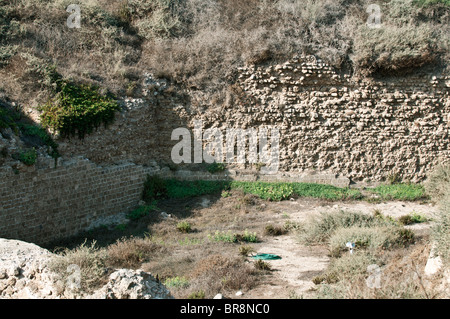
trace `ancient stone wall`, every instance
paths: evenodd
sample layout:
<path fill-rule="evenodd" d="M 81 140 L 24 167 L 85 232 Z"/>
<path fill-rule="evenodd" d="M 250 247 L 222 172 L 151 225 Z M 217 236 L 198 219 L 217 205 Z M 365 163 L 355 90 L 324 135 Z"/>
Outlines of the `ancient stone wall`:
<path fill-rule="evenodd" d="M 102 128 L 82 140 L 61 140 L 61 150 L 65 156 L 84 155 L 97 163 L 113 163 L 123 160 L 145 165 L 155 159 L 161 164 L 171 165 L 171 150 L 178 141 L 171 141 L 172 130 L 182 127 L 192 130 L 194 120 L 201 120 L 205 128 L 217 128 L 224 131 L 228 128 L 255 129 L 271 126 L 280 129 L 280 171 L 298 174 L 320 172 L 345 176 L 356 182 L 379 182 L 395 175 L 405 181 L 419 182 L 425 179 L 427 173 L 438 163 L 449 159 L 450 88 L 450 77 L 442 74 L 416 74 L 412 76 L 385 78 L 381 80 L 367 79 L 357 80 L 346 74 L 338 73 L 319 59 L 311 56 L 294 58 L 282 64 L 251 65 L 238 70 L 238 82 L 230 86 L 231 96 L 219 103 L 208 93 L 191 89 L 182 92 L 167 89 L 167 85 L 147 87 L 141 97 L 125 99 L 123 112 L 118 114 L 116 122 L 108 129 Z M 244 165 L 245 169 L 256 169 L 251 165 Z"/>
<path fill-rule="evenodd" d="M 151 173 L 153 169 L 131 164 L 126 164 L 101 167 L 85 159 L 80 158 L 60 163 L 55 169 L 51 160 L 47 168 L 30 167 L 28 171 L 14 172 L 11 167 L 0 167 L 0 237 L 18 239 L 41 244 L 59 238 L 74 235 L 87 228 L 98 219 L 115 214 L 128 211 L 135 208 L 139 202 L 146 173 Z"/>

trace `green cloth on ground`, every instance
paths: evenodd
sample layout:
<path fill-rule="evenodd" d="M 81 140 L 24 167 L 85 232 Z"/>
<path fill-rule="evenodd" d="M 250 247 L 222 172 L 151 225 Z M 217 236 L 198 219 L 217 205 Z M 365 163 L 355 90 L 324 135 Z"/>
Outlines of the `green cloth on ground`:
<path fill-rule="evenodd" d="M 277 255 L 271 254 L 258 254 L 256 255 L 251 257 L 254 259 L 271 260 L 281 259 L 281 257 Z"/>

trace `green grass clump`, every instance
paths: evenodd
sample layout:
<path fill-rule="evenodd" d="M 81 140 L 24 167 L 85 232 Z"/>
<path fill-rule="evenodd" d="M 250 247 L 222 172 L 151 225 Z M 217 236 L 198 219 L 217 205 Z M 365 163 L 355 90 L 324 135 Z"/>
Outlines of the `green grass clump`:
<path fill-rule="evenodd" d="M 426 217 L 419 214 L 415 212 L 412 213 L 408 215 L 406 215 L 401 216 L 398 220 L 400 224 L 405 225 L 409 225 L 419 223 L 427 222 L 428 220 Z"/>
<path fill-rule="evenodd" d="M 236 239 L 239 241 L 255 243 L 260 241 L 259 240 L 256 234 L 256 232 L 252 233 L 245 229 L 244 234 L 242 234 L 236 235 Z"/>
<path fill-rule="evenodd" d="M 164 285 L 168 288 L 185 288 L 189 287 L 190 284 L 188 280 L 184 277 L 180 277 L 176 276 L 177 277 L 168 278 L 164 281 Z"/>
<path fill-rule="evenodd" d="M 425 188 L 421 185 L 417 184 L 395 184 L 391 185 L 381 185 L 371 189 L 367 189 L 371 192 L 379 196 L 383 200 L 401 200 L 414 201 L 428 198 L 425 192 Z"/>
<path fill-rule="evenodd" d="M 39 108 L 43 111 L 41 115 L 42 125 L 60 132 L 63 137 L 68 137 L 77 135 L 81 139 L 103 123 L 105 126 L 114 120 L 115 112 L 120 109 L 118 104 L 110 95 L 103 95 L 99 92 L 99 88 L 88 85 L 79 85 L 71 82 L 60 80 L 56 80 L 57 86 L 57 92 L 55 97 Z"/>
<path fill-rule="evenodd" d="M 177 227 L 177 230 L 183 233 L 187 233 L 191 232 L 192 228 L 191 224 L 185 221 L 181 221 L 183 222 L 179 222 L 176 227 Z"/>
<path fill-rule="evenodd" d="M 234 243 L 238 241 L 236 235 L 236 234 L 231 233 L 231 231 L 226 232 L 222 231 L 223 232 L 217 231 L 213 234 L 215 235 L 208 234 L 208 238 L 213 241 L 220 242 L 225 242 Z"/>

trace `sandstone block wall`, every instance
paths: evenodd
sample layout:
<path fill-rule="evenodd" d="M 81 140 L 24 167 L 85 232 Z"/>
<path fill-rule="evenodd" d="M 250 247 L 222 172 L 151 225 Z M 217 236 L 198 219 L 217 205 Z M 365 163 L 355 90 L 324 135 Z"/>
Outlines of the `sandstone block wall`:
<path fill-rule="evenodd" d="M 87 228 L 97 219 L 133 209 L 137 206 L 141 195 L 143 182 L 146 173 L 151 173 L 153 169 L 131 164 L 126 164 L 102 167 L 85 159 L 78 158 L 62 163 L 55 168 L 50 164 L 48 168 L 32 168 L 17 174 L 9 167 L 0 168 L 0 238 L 12 238 L 40 244 L 59 238 L 74 235 Z"/>

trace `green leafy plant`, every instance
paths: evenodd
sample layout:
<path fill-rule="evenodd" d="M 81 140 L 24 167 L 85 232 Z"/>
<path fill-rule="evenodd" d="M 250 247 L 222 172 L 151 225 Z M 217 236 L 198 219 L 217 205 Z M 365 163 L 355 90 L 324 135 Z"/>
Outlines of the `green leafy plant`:
<path fill-rule="evenodd" d="M 37 157 L 37 153 L 35 149 L 35 148 L 32 149 L 24 151 L 19 154 L 19 160 L 25 164 L 25 165 L 30 166 L 35 164 Z"/>
<path fill-rule="evenodd" d="M 164 285 L 168 288 L 185 288 L 189 287 L 190 284 L 187 278 L 183 277 L 175 276 L 177 277 L 168 278 L 164 281 Z"/>
<path fill-rule="evenodd" d="M 412 224 L 419 223 L 427 222 L 428 220 L 426 217 L 419 214 L 415 212 L 412 213 L 408 215 L 404 215 L 399 217 L 399 223 L 403 225 L 408 225 Z"/>
<path fill-rule="evenodd" d="M 229 191 L 222 191 L 221 196 L 222 198 L 226 198 L 232 195 L 231 194 Z"/>
<path fill-rule="evenodd" d="M 256 232 L 252 233 L 251 233 L 246 229 L 243 234 L 240 234 L 236 235 L 236 240 L 240 241 L 256 243 L 257 242 L 259 242 L 259 240 L 256 234 Z"/>
<path fill-rule="evenodd" d="M 225 232 L 216 231 L 214 234 L 215 235 L 208 234 L 208 238 L 211 240 L 218 242 L 220 241 L 223 242 L 227 242 L 232 243 L 237 242 L 237 238 L 235 234 L 231 233 L 231 231 Z"/>
<path fill-rule="evenodd" d="M 156 201 L 153 201 L 151 205 L 148 205 L 140 206 L 127 214 L 127 218 L 131 220 L 137 220 L 145 216 L 149 215 L 150 211 L 156 209 Z"/>
<path fill-rule="evenodd" d="M 183 222 L 179 222 L 176 227 L 177 227 L 177 230 L 183 233 L 187 233 L 191 232 L 192 229 L 191 224 L 185 221 L 181 221 Z"/>
<path fill-rule="evenodd" d="M 42 125 L 60 132 L 63 137 L 68 137 L 77 135 L 81 139 L 103 123 L 105 126 L 114 120 L 115 112 L 120 109 L 118 104 L 111 95 L 103 95 L 99 93 L 99 88 L 88 85 L 81 85 L 63 80 L 56 80 L 57 92 L 55 97 L 40 107 Z"/>

